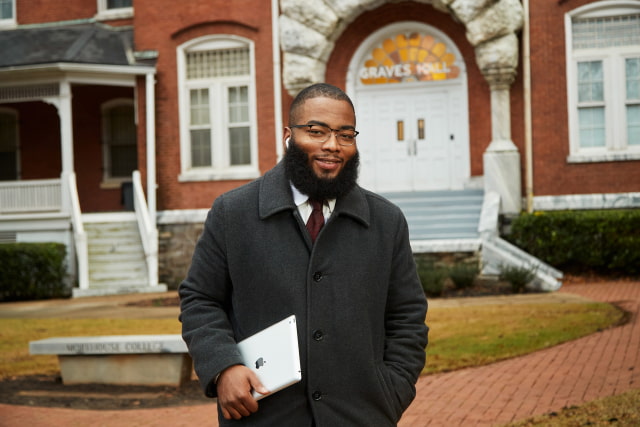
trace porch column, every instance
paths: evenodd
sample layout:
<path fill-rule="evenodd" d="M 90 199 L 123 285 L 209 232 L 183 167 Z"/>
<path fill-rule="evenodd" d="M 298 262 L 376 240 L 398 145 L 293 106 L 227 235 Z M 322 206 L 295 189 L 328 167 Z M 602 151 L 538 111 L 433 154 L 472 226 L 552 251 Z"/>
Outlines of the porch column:
<path fill-rule="evenodd" d="M 61 145 L 62 163 L 62 173 L 66 172 L 70 173 L 74 171 L 73 139 L 72 120 L 71 88 L 68 81 L 61 81 L 60 85 L 59 102 L 58 109 L 60 124 Z"/>
<path fill-rule="evenodd" d="M 492 141 L 483 155 L 484 173 L 484 187 L 486 195 L 492 192 L 499 193 L 501 200 L 501 212 L 507 214 L 518 214 L 521 210 L 521 181 L 520 156 L 517 148 L 511 139 L 510 110 L 510 87 L 515 77 L 515 72 L 511 70 L 494 70 L 483 74 L 490 85 L 491 98 Z"/>

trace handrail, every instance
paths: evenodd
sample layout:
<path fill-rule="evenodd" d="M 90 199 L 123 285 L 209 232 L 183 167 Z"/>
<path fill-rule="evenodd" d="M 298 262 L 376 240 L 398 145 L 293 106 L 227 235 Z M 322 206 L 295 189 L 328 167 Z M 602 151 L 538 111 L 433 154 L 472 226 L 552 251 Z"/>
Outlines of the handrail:
<path fill-rule="evenodd" d="M 557 291 L 562 285 L 563 273 L 539 259 L 515 246 L 500 237 L 498 228 L 500 207 L 500 195 L 496 192 L 489 192 L 485 194 L 478 230 L 481 236 L 483 265 L 482 273 L 486 275 L 499 275 L 504 265 L 533 270 L 535 277 L 529 285 L 539 290 L 550 291 Z"/>
<path fill-rule="evenodd" d="M 134 209 L 140 233 L 147 264 L 148 278 L 150 286 L 158 286 L 158 234 L 155 222 L 149 214 L 143 190 L 140 172 L 136 170 L 132 173 L 133 187 L 133 195 Z"/>
<path fill-rule="evenodd" d="M 83 225 L 81 217 L 81 212 L 77 190 L 76 177 L 74 172 L 63 172 L 61 177 L 63 184 L 65 199 L 64 206 L 69 208 L 74 236 L 76 257 L 77 261 L 77 278 L 80 289 L 89 289 L 89 275 L 88 250 L 87 237 Z"/>

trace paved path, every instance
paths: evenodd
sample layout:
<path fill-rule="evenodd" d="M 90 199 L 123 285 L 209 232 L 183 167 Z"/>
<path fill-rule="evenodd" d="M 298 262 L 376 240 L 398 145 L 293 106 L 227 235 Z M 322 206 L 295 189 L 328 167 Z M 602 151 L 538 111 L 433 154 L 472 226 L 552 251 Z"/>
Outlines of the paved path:
<path fill-rule="evenodd" d="M 599 301 L 614 302 L 632 314 L 628 324 L 528 355 L 482 367 L 423 377 L 417 384 L 418 396 L 401 420 L 400 427 L 443 426 L 493 426 L 561 409 L 565 406 L 576 405 L 602 397 L 619 394 L 640 386 L 640 282 L 617 282 L 580 285 L 565 285 L 553 298 L 558 302 L 566 302 L 581 297 Z M 25 426 L 69 427 L 90 425 L 95 427 L 128 426 L 217 426 L 215 404 L 172 408 L 114 411 L 75 410 L 56 408 L 38 408 L 0 404 L 0 427 Z M 530 302 L 533 297 L 517 298 L 479 301 L 508 303 Z M 11 317 L 18 313 L 5 304 L 0 311 L 0 317 Z M 105 306 L 104 299 L 92 308 Z M 48 305 L 56 312 L 56 303 Z"/>

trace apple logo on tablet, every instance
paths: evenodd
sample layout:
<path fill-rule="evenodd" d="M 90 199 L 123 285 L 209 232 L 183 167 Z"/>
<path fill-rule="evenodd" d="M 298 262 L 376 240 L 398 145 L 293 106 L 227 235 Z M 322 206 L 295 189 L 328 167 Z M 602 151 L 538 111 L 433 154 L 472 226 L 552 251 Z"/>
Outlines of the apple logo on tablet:
<path fill-rule="evenodd" d="M 256 369 L 260 369 L 260 367 L 263 367 L 266 363 L 262 357 L 261 357 L 257 359 L 255 363 Z"/>

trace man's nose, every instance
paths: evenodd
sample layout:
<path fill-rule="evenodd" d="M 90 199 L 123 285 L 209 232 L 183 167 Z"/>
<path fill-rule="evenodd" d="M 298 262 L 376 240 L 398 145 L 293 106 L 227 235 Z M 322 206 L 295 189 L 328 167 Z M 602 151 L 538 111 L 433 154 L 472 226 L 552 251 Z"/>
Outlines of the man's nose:
<path fill-rule="evenodd" d="M 338 142 L 338 135 L 336 131 L 332 130 L 331 129 L 329 138 L 324 142 L 322 146 L 323 150 L 334 151 L 339 151 L 341 146 Z"/>

